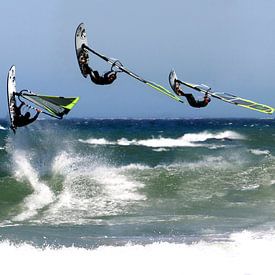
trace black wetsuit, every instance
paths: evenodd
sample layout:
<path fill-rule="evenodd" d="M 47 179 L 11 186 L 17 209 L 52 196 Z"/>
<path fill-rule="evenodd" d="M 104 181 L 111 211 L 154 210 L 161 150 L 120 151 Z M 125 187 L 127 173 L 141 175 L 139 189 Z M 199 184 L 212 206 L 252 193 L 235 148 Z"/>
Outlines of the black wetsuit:
<path fill-rule="evenodd" d="M 184 93 L 183 96 L 185 96 L 190 106 L 197 108 L 199 108 L 207 106 L 209 102 L 205 100 L 201 100 L 201 101 L 195 99 L 193 95 L 192 94 L 188 94 Z"/>
<path fill-rule="evenodd" d="M 20 103 L 22 104 L 18 107 L 15 107 L 15 109 L 14 124 L 15 128 L 20 127 L 26 126 L 27 125 L 35 121 L 38 117 L 40 113 L 41 112 L 37 112 L 35 116 L 33 118 L 29 118 L 24 115 L 21 114 L 21 109 L 24 104 L 25 103 Z"/>
<path fill-rule="evenodd" d="M 14 123 L 16 127 L 22 127 L 27 125 L 35 121 L 38 117 L 40 113 L 38 111 L 33 118 L 28 118 L 24 116 L 26 115 L 21 115 L 18 117 L 14 119 Z"/>
<path fill-rule="evenodd" d="M 116 78 L 116 74 L 114 71 L 110 71 L 106 72 L 103 76 L 100 75 L 98 71 L 94 71 L 90 68 L 88 64 L 84 64 L 83 68 L 83 72 L 84 70 L 85 74 L 89 74 L 92 82 L 98 85 L 108 85 L 113 83 L 113 82 Z M 114 78 L 110 79 L 109 76 L 113 74 L 114 76 Z"/>
<path fill-rule="evenodd" d="M 116 74 L 112 71 L 107 72 L 102 76 L 99 75 L 98 71 L 95 71 L 91 70 L 89 75 L 90 75 L 91 80 L 96 84 L 101 85 L 107 85 L 113 83 L 114 80 L 116 79 Z M 115 77 L 111 79 L 109 77 L 112 73 L 113 75 L 114 73 Z"/>

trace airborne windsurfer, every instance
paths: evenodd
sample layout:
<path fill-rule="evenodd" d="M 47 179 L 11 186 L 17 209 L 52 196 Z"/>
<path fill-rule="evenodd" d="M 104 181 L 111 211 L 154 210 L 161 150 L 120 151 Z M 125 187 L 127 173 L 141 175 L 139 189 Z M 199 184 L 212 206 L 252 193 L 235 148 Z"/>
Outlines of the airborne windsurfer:
<path fill-rule="evenodd" d="M 194 94 L 190 94 L 184 93 L 180 87 L 180 82 L 177 80 L 175 80 L 175 84 L 174 89 L 175 93 L 179 96 L 185 96 L 190 106 L 197 108 L 206 107 L 211 100 L 211 99 L 206 92 L 203 100 L 196 100 L 193 95 Z"/>
<path fill-rule="evenodd" d="M 87 51 L 82 47 L 82 50 L 80 54 L 79 55 L 79 61 L 80 67 L 84 76 L 87 77 L 87 75 L 90 75 L 91 81 L 98 85 L 108 85 L 113 83 L 113 81 L 118 77 L 116 76 L 117 72 L 112 70 L 111 70 L 107 72 L 101 76 L 98 71 L 94 71 L 88 64 L 89 58 Z"/>
<path fill-rule="evenodd" d="M 35 121 L 38 117 L 42 110 L 36 109 L 37 113 L 31 118 L 30 117 L 30 112 L 26 112 L 24 115 L 21 113 L 21 109 L 25 104 L 24 102 L 20 102 L 22 103 L 18 106 L 14 105 L 14 128 L 21 127 L 25 126 Z"/>

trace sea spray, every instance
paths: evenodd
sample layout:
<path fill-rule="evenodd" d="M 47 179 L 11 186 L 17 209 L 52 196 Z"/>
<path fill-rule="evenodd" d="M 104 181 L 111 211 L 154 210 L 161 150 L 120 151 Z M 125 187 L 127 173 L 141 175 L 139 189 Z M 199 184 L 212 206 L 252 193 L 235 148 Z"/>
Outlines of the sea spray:
<path fill-rule="evenodd" d="M 26 152 L 22 151 L 15 151 L 13 156 L 15 165 L 14 170 L 15 176 L 18 181 L 22 181 L 26 180 L 31 186 L 33 190 L 33 193 L 26 197 L 22 205 L 22 213 L 21 213 L 13 218 L 14 221 L 22 221 L 28 219 L 37 214 L 38 210 L 53 202 L 54 200 L 54 194 L 46 184 L 39 179 L 39 175 L 32 166 L 29 158 L 27 157 Z"/>
<path fill-rule="evenodd" d="M 144 200 L 146 198 L 139 193 L 139 189 L 143 187 L 143 184 L 131 178 L 123 173 L 123 169 L 113 167 L 105 163 L 100 162 L 95 158 L 83 155 L 71 154 L 62 151 L 54 160 L 52 165 L 52 169 L 55 174 L 61 174 L 64 178 L 62 192 L 58 195 L 55 203 L 51 205 L 50 209 L 46 213 L 45 219 L 58 220 L 59 222 L 68 220 L 75 223 L 85 223 L 85 216 L 87 219 L 101 215 L 113 215 L 125 211 L 127 207 L 136 201 Z M 75 211 L 78 216 L 74 215 Z"/>

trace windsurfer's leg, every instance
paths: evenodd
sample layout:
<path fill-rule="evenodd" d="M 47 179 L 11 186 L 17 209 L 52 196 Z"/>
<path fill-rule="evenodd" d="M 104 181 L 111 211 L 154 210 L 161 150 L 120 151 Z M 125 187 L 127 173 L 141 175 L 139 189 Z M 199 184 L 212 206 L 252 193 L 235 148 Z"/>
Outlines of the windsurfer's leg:
<path fill-rule="evenodd" d="M 190 106 L 194 107 L 198 107 L 196 106 L 197 104 L 197 102 L 192 94 L 187 94 L 185 93 L 184 95 L 186 98 Z"/>

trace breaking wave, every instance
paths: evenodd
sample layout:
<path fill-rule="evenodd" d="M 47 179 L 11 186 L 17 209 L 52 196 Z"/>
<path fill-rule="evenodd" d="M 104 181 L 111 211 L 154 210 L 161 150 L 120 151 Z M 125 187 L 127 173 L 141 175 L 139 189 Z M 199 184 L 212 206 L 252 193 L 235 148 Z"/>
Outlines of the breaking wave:
<path fill-rule="evenodd" d="M 92 145 L 111 145 L 130 146 L 130 145 L 151 147 L 155 148 L 162 147 L 187 147 L 206 146 L 199 142 L 204 142 L 210 140 L 242 140 L 246 138 L 234 131 L 227 131 L 216 133 L 212 133 L 205 131 L 204 132 L 193 134 L 195 133 L 189 133 L 182 136 L 178 138 L 166 138 L 162 137 L 145 139 L 137 140 L 139 139 L 133 139 L 131 140 L 124 138 L 119 139 L 115 141 L 110 141 L 104 138 L 100 138 L 98 139 L 92 138 L 85 140 L 79 139 L 80 142 L 85 143 Z"/>
<path fill-rule="evenodd" d="M 268 150 L 252 149 L 250 150 L 249 150 L 252 154 L 257 155 L 269 155 L 270 153 L 270 151 Z"/>
<path fill-rule="evenodd" d="M 275 242 L 274 233 L 268 233 L 264 234 L 245 231 L 236 234 L 232 234 L 228 240 L 222 241 L 214 241 L 210 242 L 202 241 L 190 244 L 161 242 L 144 245 L 136 245 L 128 244 L 124 246 L 104 246 L 94 249 L 90 249 L 71 247 L 52 248 L 52 247 L 37 248 L 29 244 L 14 245 L 6 241 L 0 243 L 1 269 L 3 273 L 22 274 L 37 274 L 39 269 L 39 274 L 85 274 L 91 272 L 95 274 L 117 274 L 122 275 L 135 274 L 157 274 L 161 275 L 172 274 L 191 274 L 198 275 L 202 274 L 225 275 L 230 275 L 234 274 L 241 275 L 249 274 L 253 275 L 266 274 L 273 274 L 274 270 L 273 258 L 275 251 Z"/>
<path fill-rule="evenodd" d="M 22 212 L 13 218 L 14 221 L 22 221 L 30 218 L 36 215 L 40 209 L 53 202 L 54 198 L 54 194 L 48 186 L 44 182 L 39 179 L 39 175 L 32 166 L 31 163 L 25 153 L 26 152 L 17 151 L 14 155 L 15 170 L 14 171 L 15 177 L 17 180 L 23 182 L 25 179 L 32 188 L 34 192 L 25 198 L 22 204 Z"/>

